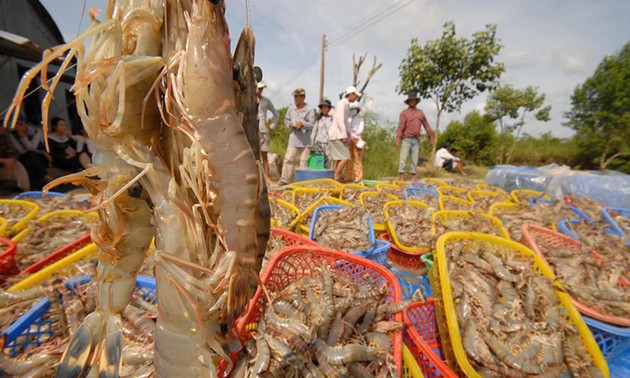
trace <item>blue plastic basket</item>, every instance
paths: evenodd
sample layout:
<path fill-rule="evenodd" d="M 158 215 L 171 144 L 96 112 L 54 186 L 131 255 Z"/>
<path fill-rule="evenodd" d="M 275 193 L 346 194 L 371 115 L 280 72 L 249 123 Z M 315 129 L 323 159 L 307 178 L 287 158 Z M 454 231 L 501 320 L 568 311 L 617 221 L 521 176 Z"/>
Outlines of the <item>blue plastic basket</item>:
<path fill-rule="evenodd" d="M 389 267 L 387 262 L 388 256 L 388 252 L 390 245 L 388 242 L 380 240 L 376 240 L 376 245 L 367 251 L 354 253 L 353 254 L 373 261 L 384 266 Z"/>
<path fill-rule="evenodd" d="M 535 206 L 540 203 L 549 204 L 554 204 L 554 201 L 549 199 L 543 198 L 537 198 L 535 199 L 528 199 L 528 201 L 531 206 Z"/>
<path fill-rule="evenodd" d="M 615 357 L 623 353 L 630 354 L 630 327 L 620 327 L 601 322 L 583 315 L 584 322 L 587 324 L 604 356 L 607 360 Z"/>
<path fill-rule="evenodd" d="M 30 198 L 35 199 L 40 199 L 44 197 L 64 197 L 67 195 L 65 193 L 53 192 L 49 192 L 44 196 L 42 191 L 29 191 L 27 192 L 23 192 L 17 195 L 13 198 L 15 200 L 26 199 Z"/>
<path fill-rule="evenodd" d="M 401 286 L 403 298 L 403 300 L 407 300 L 412 298 L 413 294 L 419 289 L 421 290 L 425 298 L 433 297 L 433 292 L 430 285 L 429 280 L 427 276 L 415 275 L 413 273 L 395 268 L 396 267 L 390 267 L 390 269 L 396 276 Z"/>
<path fill-rule="evenodd" d="M 611 211 L 621 213 L 625 218 L 630 218 L 630 209 L 626 208 L 610 208 L 606 207 L 601 210 L 602 214 L 602 218 L 607 221 L 611 225 L 605 229 L 610 233 L 621 238 L 626 236 L 625 232 L 621 228 L 616 222 L 610 214 Z M 630 240 L 625 244 L 630 245 Z"/>
<path fill-rule="evenodd" d="M 409 197 L 414 196 L 421 196 L 425 195 L 432 196 L 436 198 L 440 197 L 439 196 L 438 192 L 436 190 L 427 188 L 413 187 L 408 187 L 403 190 L 405 200 L 409 200 Z M 414 182 L 412 184 L 416 183 L 418 182 Z"/>
<path fill-rule="evenodd" d="M 4 330 L 0 336 L 5 338 L 4 353 L 8 354 L 12 357 L 17 357 L 24 348 L 37 346 L 41 345 L 45 340 L 49 340 L 53 335 L 52 325 L 53 321 L 47 315 L 52 303 L 48 298 L 43 298 L 34 305 L 23 315 L 12 324 Z M 138 276 L 136 282 L 136 290 L 147 300 L 155 303 L 157 299 L 155 279 L 152 277 Z M 83 275 L 71 279 L 65 282 L 65 286 L 70 290 L 74 290 L 79 286 L 86 284 L 91 280 L 91 276 Z"/>
<path fill-rule="evenodd" d="M 420 189 L 424 189 L 436 192 L 437 195 L 437 187 L 435 184 L 424 182 L 419 181 L 409 182 L 409 187 L 412 188 Z"/>
<path fill-rule="evenodd" d="M 311 224 L 309 230 L 309 236 L 308 234 L 309 239 L 314 240 L 313 237 L 315 226 L 317 222 L 318 218 L 323 212 L 331 210 L 343 209 L 345 206 L 337 205 L 322 205 L 315 209 L 311 220 Z M 375 243 L 376 241 L 374 227 L 372 217 L 368 213 L 368 220 L 369 224 L 368 229 L 368 241 Z"/>

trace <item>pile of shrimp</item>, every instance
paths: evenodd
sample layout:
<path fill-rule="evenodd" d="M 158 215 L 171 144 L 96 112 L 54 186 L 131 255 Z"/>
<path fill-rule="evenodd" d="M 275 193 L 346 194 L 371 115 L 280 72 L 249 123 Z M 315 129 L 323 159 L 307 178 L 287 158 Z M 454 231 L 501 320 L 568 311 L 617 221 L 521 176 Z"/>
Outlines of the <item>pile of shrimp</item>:
<path fill-rule="evenodd" d="M 360 207 L 345 207 L 340 209 L 332 209 L 324 211 L 318 213 L 318 217 L 314 226 L 312 239 L 325 248 L 349 252 L 359 252 L 366 251 L 375 245 L 369 239 L 370 227 L 369 214 L 366 210 Z"/>
<path fill-rule="evenodd" d="M 43 297 L 50 301 L 50 307 L 41 320 L 22 333 L 29 336 L 18 336 L 14 342 L 16 346 L 12 351 L 12 358 L 2 352 L 0 358 L 0 370 L 13 375 L 21 375 L 27 372 L 32 373 L 36 376 L 54 376 L 54 371 L 61 358 L 61 353 L 67 346 L 71 336 L 77 330 L 81 320 L 96 307 L 96 281 L 92 280 L 88 283 L 72 288 L 65 285 L 67 280 L 81 276 L 96 277 L 96 265 L 93 260 L 76 266 L 72 275 L 59 274 L 53 279 L 25 291 L 0 291 L 0 300 L 3 306 L 3 315 L 0 319 L 3 328 L 14 322 Z M 122 375 L 138 371 L 153 371 L 153 351 L 151 347 L 154 335 L 157 310 L 153 297 L 144 289 L 135 289 L 130 305 L 125 310 L 122 317 L 124 341 Z M 40 332 L 42 322 L 49 322 L 48 332 Z"/>
<path fill-rule="evenodd" d="M 267 305 L 250 340 L 245 343 L 245 349 L 235 367 L 232 377 L 284 376 L 291 377 L 369 377 L 376 376 L 383 377 L 396 376 L 396 367 L 391 358 L 392 340 L 388 333 L 401 327 L 400 323 L 389 320 L 391 314 L 401 311 L 409 302 L 386 304 L 388 287 L 370 281 L 360 285 L 342 273 L 332 270 L 326 265 L 319 269 L 321 277 L 304 277 L 294 281 L 282 290 L 271 295 L 267 292 Z"/>
<path fill-rule="evenodd" d="M 12 227 L 16 223 L 23 219 L 27 215 L 30 213 L 31 209 L 25 207 L 18 204 L 10 203 L 0 202 L 0 217 L 5 219 L 8 223 L 8 228 Z"/>
<path fill-rule="evenodd" d="M 67 215 L 62 217 L 52 217 L 46 220 L 31 221 L 28 226 L 29 231 L 17 244 L 15 259 L 20 271 L 40 260 L 58 249 L 71 243 L 84 236 L 89 235 L 90 230 L 98 223 L 98 218 L 88 216 L 76 215 Z"/>
<path fill-rule="evenodd" d="M 46 196 L 39 198 L 30 197 L 24 198 L 21 200 L 37 203 L 40 209 L 38 214 L 41 216 L 56 210 L 87 209 L 89 205 L 81 200 L 78 196 L 72 194 L 68 194 L 63 196 Z"/>
<path fill-rule="evenodd" d="M 479 232 L 498 236 L 502 236 L 497 225 L 488 218 L 481 216 L 481 214 L 473 212 L 468 212 L 464 214 L 456 214 L 458 215 L 448 214 L 443 211 L 435 212 L 432 226 L 435 230 L 434 237 L 436 239 L 441 235 L 449 231 L 464 231 Z M 441 216 L 446 214 L 446 217 Z"/>
<path fill-rule="evenodd" d="M 391 196 L 384 192 L 367 192 L 363 197 L 363 207 L 371 214 L 374 224 L 381 224 L 385 223 L 385 217 L 383 208 L 386 203 L 397 199 Z"/>
<path fill-rule="evenodd" d="M 431 240 L 431 216 L 432 210 L 426 209 L 406 203 L 388 208 L 389 220 L 392 224 L 397 237 L 402 245 L 410 247 L 420 247 L 429 245 Z"/>
<path fill-rule="evenodd" d="M 282 200 L 279 200 L 273 197 L 269 197 L 269 202 L 271 210 L 271 218 L 277 221 L 281 227 L 285 228 L 291 225 L 299 215 L 291 210 L 286 206 L 287 202 Z"/>
<path fill-rule="evenodd" d="M 447 244 L 446 251 L 448 271 L 457 318 L 464 348 L 471 363 L 480 374 L 487 377 L 565 376 L 603 377 L 602 372 L 595 366 L 591 356 L 585 348 L 575 326 L 563 316 L 555 289 L 551 280 L 535 272 L 531 260 L 522 258 L 518 252 L 487 243 L 482 243 L 470 240 Z"/>
<path fill-rule="evenodd" d="M 360 203 L 359 198 L 361 193 L 372 190 L 371 188 L 364 186 L 358 186 L 355 184 L 351 184 L 352 186 L 345 184 L 340 198 L 354 205 L 359 205 Z"/>
<path fill-rule="evenodd" d="M 629 266 L 621 261 L 610 261 L 598 254 L 589 253 L 585 250 L 578 249 L 556 248 L 544 245 L 544 254 L 546 259 L 563 285 L 572 296 L 588 307 L 602 313 L 630 319 L 630 281 L 627 275 Z"/>

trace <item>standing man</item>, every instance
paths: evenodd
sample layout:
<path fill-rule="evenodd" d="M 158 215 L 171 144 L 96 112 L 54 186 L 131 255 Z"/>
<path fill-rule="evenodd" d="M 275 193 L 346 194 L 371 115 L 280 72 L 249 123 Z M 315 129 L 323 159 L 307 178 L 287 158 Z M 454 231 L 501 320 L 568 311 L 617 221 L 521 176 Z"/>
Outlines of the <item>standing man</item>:
<path fill-rule="evenodd" d="M 345 97 L 339 101 L 335 109 L 332 122 L 329 133 L 329 145 L 334 168 L 334 179 L 340 182 L 344 182 L 342 176 L 343 168 L 350 159 L 350 155 L 348 145 L 350 142 L 350 127 L 349 123 L 350 109 L 349 104 L 357 100 L 360 95 L 355 86 L 351 86 L 346 89 Z"/>
<path fill-rule="evenodd" d="M 275 128 L 279 119 L 279 115 L 270 99 L 262 95 L 263 90 L 267 85 L 261 82 L 257 84 L 257 89 L 256 93 L 258 98 L 259 105 L 258 109 L 259 129 L 259 135 L 262 160 L 266 182 L 269 186 L 269 175 L 268 154 L 270 146 L 271 131 Z M 271 112 L 273 118 L 269 121 L 267 117 L 268 112 Z"/>
<path fill-rule="evenodd" d="M 305 103 L 305 90 L 302 88 L 298 88 L 293 91 L 294 104 L 289 106 L 284 121 L 286 126 L 290 128 L 290 136 L 284 160 L 281 178 L 277 184 L 280 185 L 285 185 L 293 181 L 296 167 L 299 158 L 299 168 L 306 168 L 308 158 L 310 153 L 311 139 L 310 135 L 315 121 L 315 111 Z"/>
<path fill-rule="evenodd" d="M 435 135 L 427 120 L 424 112 L 416 107 L 419 101 L 416 93 L 412 92 L 408 94 L 408 98 L 404 101 L 409 107 L 402 111 L 400 115 L 398 128 L 394 145 L 398 146 L 402 144 L 399 157 L 399 180 L 406 180 L 405 169 L 407 159 L 410 158 L 410 167 L 411 181 L 416 181 L 416 167 L 419 153 L 421 136 L 421 126 L 423 126 L 431 142 L 434 143 L 435 139 Z"/>

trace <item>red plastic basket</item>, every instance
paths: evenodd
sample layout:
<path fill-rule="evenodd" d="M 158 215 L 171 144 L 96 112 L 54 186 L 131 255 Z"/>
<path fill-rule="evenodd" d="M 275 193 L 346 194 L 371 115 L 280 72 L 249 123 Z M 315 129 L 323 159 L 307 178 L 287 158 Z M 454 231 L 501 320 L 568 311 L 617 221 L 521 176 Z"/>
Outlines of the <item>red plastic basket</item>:
<path fill-rule="evenodd" d="M 270 293 L 280 291 L 296 279 L 307 276 L 317 276 L 319 267 L 323 265 L 328 265 L 333 269 L 343 273 L 356 282 L 365 282 L 367 274 L 375 283 L 387 283 L 389 287 L 387 303 L 396 303 L 401 301 L 402 295 L 400 286 L 395 276 L 385 267 L 366 259 L 347 253 L 329 250 L 320 247 L 304 246 L 294 246 L 285 248 L 273 256 L 268 266 L 261 277 L 262 282 Z M 249 304 L 248 313 L 237 322 L 235 331 L 243 343 L 250 338 L 249 324 L 257 323 L 263 311 L 266 301 L 261 289 L 259 287 Z M 402 336 L 401 331 L 392 332 L 393 357 L 396 362 L 399 376 L 402 368 Z M 222 361 L 218 367 L 219 377 L 226 376 L 227 361 Z M 402 321 L 402 313 L 398 313 L 393 316 L 394 321 Z M 232 361 L 236 360 L 239 354 L 232 354 Z"/>
<path fill-rule="evenodd" d="M 15 259 L 16 245 L 14 242 L 9 239 L 0 237 L 0 242 L 6 246 L 4 250 L 0 251 L 0 275 L 12 275 L 17 273 L 17 267 Z"/>
<path fill-rule="evenodd" d="M 590 251 L 586 248 L 583 249 L 581 244 L 577 241 L 568 236 L 540 226 L 529 224 L 522 225 L 522 237 L 520 242 L 529 247 L 540 257 L 544 260 L 547 265 L 551 265 L 546 260 L 545 255 L 545 251 L 551 248 L 555 248 L 564 247 L 568 249 L 573 250 L 577 253 L 590 253 L 597 259 L 602 259 L 601 255 L 594 251 Z M 589 317 L 608 323 L 625 327 L 630 327 L 630 318 L 626 318 L 602 313 L 581 302 L 571 295 L 572 301 L 579 311 Z"/>
<path fill-rule="evenodd" d="M 424 377 L 444 377 L 457 378 L 457 376 L 446 364 L 443 358 L 439 336 L 439 329 L 437 325 L 437 319 L 434 308 L 434 300 L 431 296 L 426 302 L 416 302 L 407 307 L 403 311 L 403 315 L 405 324 L 404 341 L 414 356 L 423 373 Z"/>
<path fill-rule="evenodd" d="M 271 230 L 271 235 L 277 239 L 281 239 L 285 247 L 300 245 L 319 246 L 316 242 L 306 237 L 284 229 L 272 227 Z"/>
<path fill-rule="evenodd" d="M 420 256 L 427 253 L 432 252 L 428 250 L 417 252 L 410 252 L 404 251 L 397 246 L 396 244 L 391 242 L 390 235 L 386 232 L 379 236 L 380 239 L 386 241 L 390 243 L 390 247 L 388 253 L 388 259 L 394 263 L 408 269 L 413 270 L 421 269 L 426 265 L 421 261 Z"/>
<path fill-rule="evenodd" d="M 55 262 L 58 261 L 74 252 L 75 252 L 92 242 L 90 235 L 91 234 L 87 234 L 71 243 L 58 249 L 44 258 L 22 270 L 19 274 L 22 275 L 28 275 L 34 273 Z"/>

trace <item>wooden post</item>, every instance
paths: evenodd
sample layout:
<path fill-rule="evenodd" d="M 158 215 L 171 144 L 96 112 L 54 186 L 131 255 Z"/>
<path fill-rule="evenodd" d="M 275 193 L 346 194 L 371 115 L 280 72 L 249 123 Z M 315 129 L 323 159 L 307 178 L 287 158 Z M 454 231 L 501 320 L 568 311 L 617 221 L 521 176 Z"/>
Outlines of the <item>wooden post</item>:
<path fill-rule="evenodd" d="M 321 54 L 320 75 L 320 83 L 319 102 L 323 101 L 324 95 L 324 82 L 325 62 L 325 58 L 326 44 L 327 44 L 326 40 L 326 36 L 325 33 L 322 37 Z"/>

